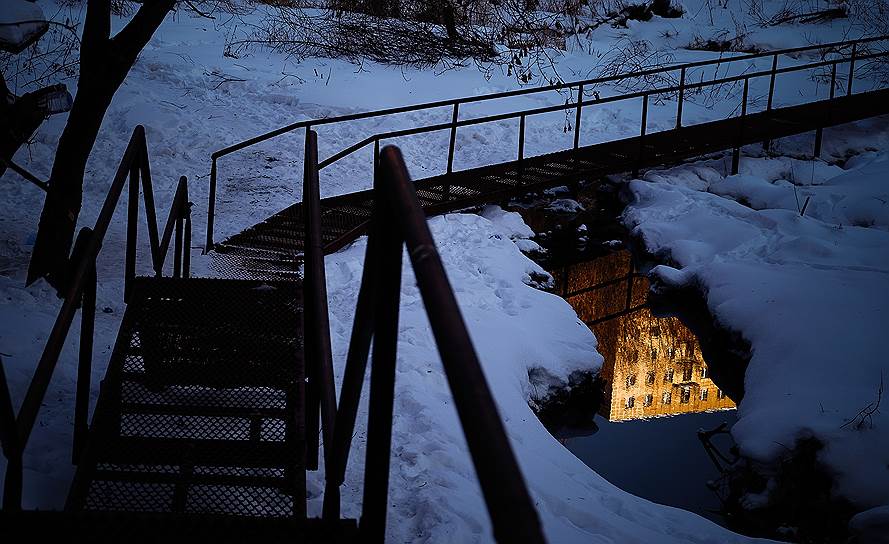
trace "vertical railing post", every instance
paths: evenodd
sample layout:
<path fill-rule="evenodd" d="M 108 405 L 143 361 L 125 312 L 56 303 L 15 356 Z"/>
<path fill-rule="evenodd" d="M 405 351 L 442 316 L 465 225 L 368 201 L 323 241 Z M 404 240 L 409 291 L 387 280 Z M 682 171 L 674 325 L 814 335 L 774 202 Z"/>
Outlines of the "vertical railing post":
<path fill-rule="evenodd" d="M 778 65 L 778 54 L 774 54 L 773 58 L 770 77 L 769 91 L 767 101 L 767 111 L 771 111 L 773 108 L 773 99 L 775 87 L 776 73 Z M 769 151 L 771 144 L 771 140 L 768 139 L 763 142 L 763 148 L 765 151 Z"/>
<path fill-rule="evenodd" d="M 95 323 L 97 279 L 95 261 L 93 261 L 87 273 L 81 295 L 81 323 L 79 353 L 75 399 L 72 452 L 72 463 L 77 465 L 84 449 L 88 432 L 88 406 L 91 387 L 91 377 Z M 90 229 L 83 229 L 83 232 L 93 233 Z"/>
<path fill-rule="evenodd" d="M 2 508 L 6 511 L 16 511 L 21 509 L 23 470 L 22 458 L 23 454 L 21 443 L 17 431 L 15 413 L 3 363 L 0 356 L 0 445 L 7 460 L 7 465 L 4 484 Z"/>
<path fill-rule="evenodd" d="M 212 157 L 210 177 L 209 187 L 207 228 L 206 241 L 205 247 L 203 253 L 206 254 L 212 250 L 214 245 L 213 235 L 215 216 L 215 205 L 217 185 L 217 161 L 216 157 Z"/>
<path fill-rule="evenodd" d="M 813 156 L 816 158 L 820 157 L 823 140 L 823 125 L 829 125 L 831 121 L 833 104 L 832 102 L 835 97 L 835 91 L 837 64 L 835 61 L 831 66 L 831 76 L 829 93 L 829 97 L 825 119 L 823 124 L 816 129 Z"/>
<path fill-rule="evenodd" d="M 520 116 L 519 134 L 518 143 L 518 160 L 523 162 L 524 156 L 525 134 L 526 117 L 524 114 Z"/>
<path fill-rule="evenodd" d="M 375 178 L 375 201 L 373 223 L 371 235 L 378 237 L 377 286 L 375 293 L 375 316 L 367 436 L 364 489 L 360 522 L 361 538 L 364 542 L 383 543 L 385 538 L 393 411 L 403 243 L 403 239 L 399 235 L 395 218 L 386 200 L 379 173 Z"/>
<path fill-rule="evenodd" d="M 304 335 L 304 359 L 306 382 L 305 413 L 306 445 L 306 469 L 311 470 L 317 470 L 319 466 L 320 434 L 319 420 L 320 416 L 320 395 L 318 367 L 317 324 L 311 317 L 303 319 Z M 317 149 L 312 147 L 316 142 L 310 127 L 306 127 L 305 138 L 303 200 L 303 210 L 306 217 L 305 231 L 308 236 L 308 223 L 311 212 L 309 202 L 305 193 L 308 180 L 312 174 L 312 153 L 317 154 Z M 315 297 L 305 296 L 303 303 L 305 316 L 314 316 Z M 314 267 L 306 266 L 304 273 L 304 285 L 309 286 L 314 285 Z"/>
<path fill-rule="evenodd" d="M 676 129 L 679 130 L 682 126 L 682 118 L 684 98 L 685 85 L 686 75 L 686 67 L 682 67 L 680 73 L 680 78 L 678 96 L 677 112 L 676 121 Z"/>
<path fill-rule="evenodd" d="M 584 86 L 581 84 L 579 87 L 577 100 L 575 120 L 575 126 L 574 141 L 573 145 L 575 152 L 579 147 L 579 143 L 581 123 L 581 118 L 583 103 L 583 90 Z"/>
<path fill-rule="evenodd" d="M 186 196 L 184 204 L 184 228 L 185 246 L 183 258 L 183 277 L 188 278 L 190 277 L 190 265 L 192 234 L 191 212 L 192 204 Z"/>
<path fill-rule="evenodd" d="M 641 118 L 641 124 L 638 153 L 636 166 L 633 171 L 633 176 L 637 177 L 643 161 L 644 159 L 644 145 L 647 126 L 648 106 L 649 96 L 647 93 L 643 95 Z"/>
<path fill-rule="evenodd" d="M 128 200 L 127 227 L 127 235 L 125 263 L 125 275 L 124 298 L 125 302 L 129 301 L 132 287 L 132 282 L 135 277 L 138 225 L 139 183 L 139 171 L 138 164 L 134 162 L 130 168 Z"/>
<path fill-rule="evenodd" d="M 140 181 L 142 188 L 149 242 L 151 252 L 152 264 L 156 277 L 161 277 L 163 274 L 163 266 L 164 256 L 160 255 L 160 248 L 155 205 L 147 144 L 143 136 L 140 143 L 139 163 Z"/>
<path fill-rule="evenodd" d="M 447 172 L 448 174 L 452 173 L 455 150 L 456 137 L 458 116 L 459 114 L 459 102 L 455 102 L 453 106 L 452 118 L 451 125 L 449 143 L 449 149 L 447 167 Z"/>
<path fill-rule="evenodd" d="M 857 51 L 857 42 L 853 42 L 852 50 L 850 59 L 847 90 L 846 96 L 851 96 L 853 89 L 854 71 L 855 59 Z"/>
<path fill-rule="evenodd" d="M 741 114 L 737 121 L 738 125 L 736 140 L 736 144 L 733 150 L 732 161 L 732 175 L 738 174 L 740 161 L 740 151 L 743 144 L 744 125 L 746 121 L 747 106 L 749 87 L 749 78 L 745 78 L 742 96 L 741 110 Z"/>
<path fill-rule="evenodd" d="M 180 214 L 175 221 L 174 250 L 173 278 L 182 278 L 183 258 L 183 247 L 184 221 Z M 177 216 L 179 212 L 177 209 Z"/>

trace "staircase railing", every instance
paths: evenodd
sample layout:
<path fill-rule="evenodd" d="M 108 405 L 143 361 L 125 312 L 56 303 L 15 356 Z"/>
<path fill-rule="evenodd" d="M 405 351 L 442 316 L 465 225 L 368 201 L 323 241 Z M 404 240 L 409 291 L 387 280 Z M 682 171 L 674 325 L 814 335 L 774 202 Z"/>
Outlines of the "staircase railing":
<path fill-rule="evenodd" d="M 344 480 L 370 348 L 373 344 L 364 487 L 360 523 L 362 541 L 383 542 L 385 538 L 394 396 L 403 247 L 406 245 L 459 416 L 498 541 L 536 543 L 545 542 L 540 523 L 468 333 L 417 196 L 398 148 L 376 148 L 374 182 L 375 202 L 338 409 L 334 419 L 330 413 L 333 396 L 332 371 L 325 369 L 329 355 L 323 353 L 316 371 L 326 373 L 315 382 L 326 419 L 323 423 L 326 479 L 322 519 L 332 522 L 340 517 L 340 488 Z M 316 287 L 320 296 L 326 293 L 323 287 L 323 260 L 318 229 L 320 223 L 315 133 L 307 131 L 306 190 L 304 200 L 309 216 L 309 243 L 306 253 L 307 298 Z M 315 334 L 328 337 L 326 315 Z M 323 311 L 314 302 L 311 316 Z M 329 346 L 329 337 L 317 344 Z"/>
<path fill-rule="evenodd" d="M 21 510 L 23 476 L 23 455 L 63 347 L 78 309 L 82 309 L 73 430 L 72 461 L 75 465 L 84 449 L 88 430 L 88 406 L 90 389 L 97 286 L 96 261 L 112 218 L 125 185 L 129 182 L 125 271 L 125 301 L 136 273 L 139 192 L 141 184 L 148 230 L 153 270 L 157 276 L 162 276 L 165 260 L 172 240 L 174 244 L 173 277 L 188 277 L 190 273 L 191 220 L 186 177 L 180 177 L 164 232 L 159 236 L 150 168 L 144 128 L 138 125 L 133 132 L 94 227 L 81 229 L 75 242 L 71 257 L 63 302 L 16 417 L 4 370 L 0 360 L 0 439 L 7 465 L 3 496 L 3 510 Z"/>
<path fill-rule="evenodd" d="M 527 117 L 559 111 L 575 110 L 573 150 L 581 147 L 579 138 L 583 109 L 633 99 L 641 99 L 640 160 L 647 129 L 648 102 L 651 96 L 675 94 L 677 98 L 676 129 L 683 127 L 683 107 L 688 91 L 743 82 L 745 90 L 752 78 L 769 77 L 767 111 L 772 109 L 777 75 L 826 67 L 831 67 L 830 98 L 834 98 L 834 89 L 843 79 L 843 73 L 838 74 L 839 65 L 849 64 L 843 90 L 845 95 L 852 95 L 856 64 L 860 67 L 862 62 L 889 56 L 887 51 L 871 51 L 867 48 L 881 42 L 883 49 L 889 42 L 889 35 L 827 43 L 678 64 L 635 72 L 539 87 L 461 98 L 297 122 L 218 150 L 211 155 L 206 252 L 213 249 L 218 169 L 218 159 L 246 148 L 296 130 L 316 128 L 320 126 L 445 107 L 452 108 L 450 121 L 411 128 L 377 133 L 338 152 L 319 162 L 319 170 L 372 144 L 379 146 L 381 141 L 406 136 L 438 131 L 449 131 L 446 174 L 453 173 L 457 128 L 515 119 L 519 119 L 517 160 L 524 160 L 524 134 Z M 568 89 L 574 99 L 550 106 L 511 111 L 507 113 L 460 119 L 460 105 Z M 594 89 L 600 85 L 656 76 L 677 83 L 602 98 Z M 698 81 L 693 81 L 692 69 L 723 66 L 769 57 L 773 60 L 770 69 L 742 73 L 738 75 L 717 77 L 717 71 L 707 80 L 701 71 Z M 813 51 L 820 52 L 822 61 L 779 68 L 779 57 Z M 748 97 L 745 91 L 739 110 L 741 118 L 746 116 Z M 816 145 L 816 154 L 820 147 L 820 130 Z M 837 54 L 836 58 L 826 58 L 831 53 Z"/>

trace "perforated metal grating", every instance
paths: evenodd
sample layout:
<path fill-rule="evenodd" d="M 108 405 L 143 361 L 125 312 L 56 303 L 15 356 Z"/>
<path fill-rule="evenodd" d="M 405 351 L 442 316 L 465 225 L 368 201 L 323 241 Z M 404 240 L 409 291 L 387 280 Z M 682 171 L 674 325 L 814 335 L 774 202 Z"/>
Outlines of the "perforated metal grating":
<path fill-rule="evenodd" d="M 303 500 L 305 489 L 302 401 L 304 378 L 302 355 L 301 287 L 298 281 L 280 282 L 204 279 L 138 278 L 135 284 L 96 410 L 87 453 L 79 467 L 67 508 L 86 511 L 209 514 L 264 517 L 289 517 L 304 511 L 293 499 Z"/>

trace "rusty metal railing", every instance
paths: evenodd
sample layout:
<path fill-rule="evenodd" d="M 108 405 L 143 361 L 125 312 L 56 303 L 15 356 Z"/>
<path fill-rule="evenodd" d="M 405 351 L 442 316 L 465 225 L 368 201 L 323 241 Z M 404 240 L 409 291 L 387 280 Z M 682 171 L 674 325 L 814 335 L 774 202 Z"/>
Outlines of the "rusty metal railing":
<path fill-rule="evenodd" d="M 541 543 L 545 541 L 536 511 L 514 455 L 461 314 L 399 149 L 387 146 L 381 152 L 375 147 L 374 191 L 376 196 L 352 332 L 332 437 L 325 433 L 326 485 L 324 495 L 323 520 L 334 521 L 340 516 L 340 487 L 343 483 L 370 349 L 373 344 L 364 486 L 360 524 L 362 541 L 382 543 L 385 538 L 393 413 L 403 249 L 406 245 L 454 401 L 492 522 L 495 538 L 501 542 Z M 309 132 L 310 149 L 315 146 L 315 136 Z"/>
<path fill-rule="evenodd" d="M 459 128 L 519 118 L 519 139 L 518 159 L 524 159 L 524 130 L 527 117 L 559 111 L 575 110 L 573 149 L 580 148 L 579 134 L 583 109 L 626 100 L 642 98 L 641 135 L 643 140 L 647 130 L 648 97 L 675 93 L 677 97 L 676 130 L 683 126 L 683 105 L 688 91 L 743 82 L 746 90 L 751 78 L 768 77 L 770 81 L 767 109 L 772 110 L 777 75 L 823 67 L 832 67 L 831 90 L 838 84 L 837 65 L 848 63 L 849 67 L 845 82 L 845 94 L 852 95 L 856 63 L 889 56 L 889 52 L 867 52 L 866 47 L 879 43 L 889 44 L 889 36 L 878 36 L 854 40 L 826 43 L 673 65 L 636 72 L 532 88 L 413 105 L 327 118 L 308 120 L 291 124 L 219 150 L 212 154 L 209 189 L 207 235 L 205 253 L 213 249 L 215 210 L 219 159 L 232 153 L 296 130 L 316 128 L 320 126 L 445 107 L 452 107 L 451 121 L 443 123 L 377 133 L 338 152 L 319 162 L 319 170 L 371 144 L 379 146 L 381 141 L 406 136 L 439 131 L 449 131 L 446 174 L 453 173 L 456 133 Z M 459 117 L 460 105 L 559 90 L 569 89 L 576 98 L 556 105 L 512 111 L 507 113 L 464 119 Z M 590 90 L 595 86 L 653 76 L 662 75 L 675 72 L 678 84 L 632 92 L 601 98 Z M 773 58 L 770 69 L 714 78 L 690 82 L 689 70 L 711 66 L 722 66 L 769 57 Z M 779 57 L 813 51 L 820 52 L 823 60 L 807 64 L 779 67 Z M 742 115 L 746 114 L 747 96 L 745 91 L 741 105 Z M 829 52 L 837 54 L 838 58 L 826 59 Z"/>
<path fill-rule="evenodd" d="M 135 277 L 139 191 L 141 185 L 148 228 L 153 270 L 157 276 L 163 275 L 164 263 L 172 240 L 174 244 L 173 277 L 188 277 L 190 273 L 191 204 L 188 200 L 187 180 L 184 176 L 180 178 L 163 233 L 159 236 L 149 161 L 144 128 L 138 125 L 133 132 L 94 227 L 80 229 L 71 255 L 63 302 L 17 415 L 14 411 L 11 396 L 0 360 L 0 436 L 4 455 L 8 460 L 3 495 L 3 510 L 21 510 L 23 478 L 23 455 L 77 310 L 81 309 L 81 323 L 74 417 L 72 462 L 76 464 L 84 448 L 88 430 L 88 414 L 97 286 L 96 261 L 112 218 L 125 185 L 129 182 L 125 271 L 125 301 L 129 295 L 131 282 Z"/>

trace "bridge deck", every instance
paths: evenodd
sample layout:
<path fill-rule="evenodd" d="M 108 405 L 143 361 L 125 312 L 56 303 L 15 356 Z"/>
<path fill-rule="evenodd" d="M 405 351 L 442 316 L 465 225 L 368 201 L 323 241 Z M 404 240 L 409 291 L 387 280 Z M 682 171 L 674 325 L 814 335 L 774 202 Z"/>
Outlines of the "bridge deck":
<path fill-rule="evenodd" d="M 590 178 L 679 162 L 687 159 L 736 147 L 793 135 L 889 113 L 889 90 L 879 90 L 843 97 L 776 109 L 705 123 L 587 146 L 555 153 L 441 175 L 416 181 L 418 196 L 427 215 L 431 216 Z M 258 269 L 275 268 L 269 262 L 296 262 L 304 244 L 302 203 L 297 203 L 215 246 L 216 252 L 235 255 L 253 261 Z M 374 207 L 371 190 L 322 199 L 322 229 L 326 254 L 335 251 L 364 233 Z"/>

